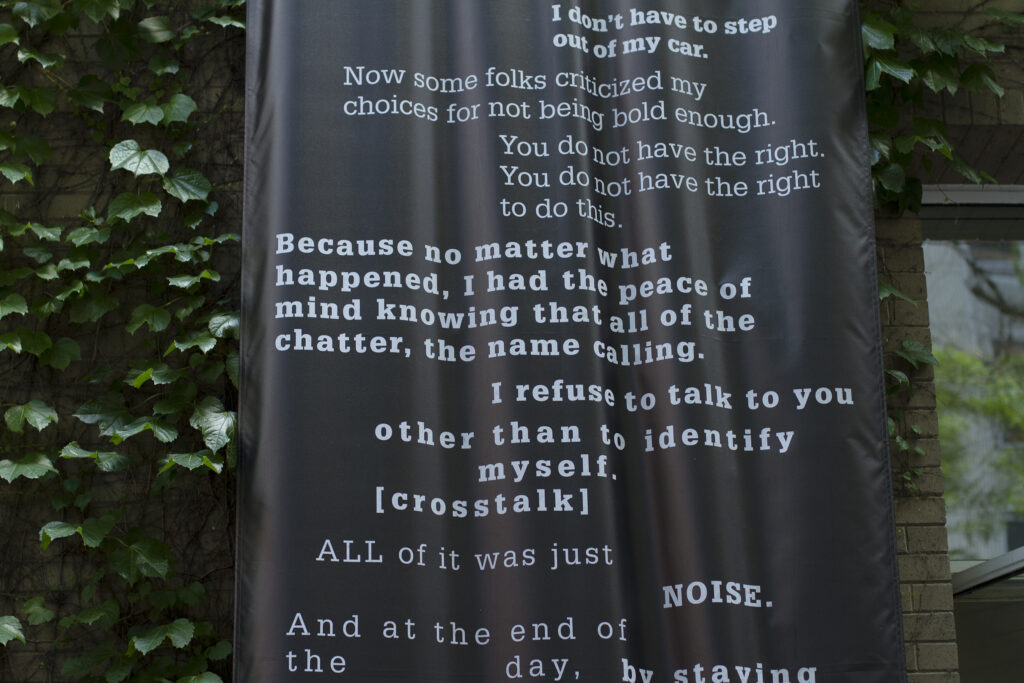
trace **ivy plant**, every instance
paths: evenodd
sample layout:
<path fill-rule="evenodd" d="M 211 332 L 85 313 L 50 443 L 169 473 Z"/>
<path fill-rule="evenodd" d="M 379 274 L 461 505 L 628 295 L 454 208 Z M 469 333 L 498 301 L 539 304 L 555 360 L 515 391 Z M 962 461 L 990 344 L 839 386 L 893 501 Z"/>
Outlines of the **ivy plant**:
<path fill-rule="evenodd" d="M 863 13 L 862 34 L 865 57 L 865 84 L 875 208 L 889 217 L 921 209 L 922 174 L 931 172 L 936 164 L 945 164 L 971 183 L 995 182 L 985 171 L 976 169 L 954 147 L 944 122 L 934 116 L 939 94 L 955 95 L 961 90 L 990 93 L 999 98 L 1005 94 L 988 60 L 1005 52 L 1005 45 L 982 36 L 985 26 L 973 32 L 950 26 L 927 27 L 913 7 L 905 2 L 872 3 Z M 927 347 L 905 339 L 900 347 L 885 355 L 886 388 L 890 399 L 889 430 L 899 483 L 905 493 L 914 494 L 921 471 L 910 463 L 924 452 L 917 442 L 922 432 L 916 424 L 906 422 L 904 412 L 899 406 L 908 403 L 916 388 L 910 378 L 924 367 L 938 363 Z M 985 15 L 991 23 L 1024 24 L 1024 14 L 988 9 Z M 879 286 L 881 300 L 898 299 L 916 303 L 885 280 Z"/>
<path fill-rule="evenodd" d="M 42 680 L 215 682 L 229 677 L 232 580 L 232 525 L 238 364 L 238 283 L 245 0 L 0 0 L 0 368 L 5 387 L 0 397 L 0 509 L 13 512 L 0 539 L 0 680 L 16 675 L 9 652 L 26 650 L 36 663 L 26 675 Z M 924 114 L 924 93 L 973 88 L 1001 92 L 984 60 L 1003 46 L 964 32 L 922 29 L 903 5 L 865 14 L 863 30 L 875 192 L 879 208 L 898 211 L 920 205 L 920 185 L 914 171 L 934 159 L 943 159 L 974 182 L 986 178 L 959 158 L 940 123 Z"/>
<path fill-rule="evenodd" d="M 960 90 L 987 91 L 1001 98 L 1004 93 L 991 66 L 986 63 L 991 56 L 1005 52 L 1004 44 L 983 37 L 980 30 L 969 32 L 956 27 L 928 27 L 921 23 L 919 13 L 905 2 L 895 2 L 878 11 L 864 11 L 862 33 L 865 56 L 865 83 L 875 201 L 881 211 L 898 215 L 907 210 L 920 210 L 922 190 L 920 174 L 930 172 L 935 163 L 945 163 L 971 183 L 994 182 L 988 174 L 973 167 L 953 146 L 944 123 L 934 115 L 937 99 L 928 97 L 945 93 L 954 95 Z M 988 9 L 987 15 L 993 22 L 1024 23 L 1024 15 Z"/>
<path fill-rule="evenodd" d="M 5 376 L 0 434 L 0 505 L 15 509 L 31 532 L 31 549 L 17 533 L 6 539 L 0 571 L 1 602 L 16 611 L 0 617 L 0 644 L 27 643 L 38 655 L 40 680 L 212 682 L 226 678 L 230 669 L 231 530 L 238 366 L 238 287 L 244 0 L 162 1 L 152 0 L 39 0 L 0 3 L 0 326 L 0 375 Z M 15 674 L 0 647 L 0 679 Z"/>

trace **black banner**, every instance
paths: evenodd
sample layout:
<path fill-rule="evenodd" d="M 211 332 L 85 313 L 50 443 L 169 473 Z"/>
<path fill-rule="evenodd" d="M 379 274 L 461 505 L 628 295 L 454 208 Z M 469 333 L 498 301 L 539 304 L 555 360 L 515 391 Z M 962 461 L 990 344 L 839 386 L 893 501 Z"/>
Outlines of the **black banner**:
<path fill-rule="evenodd" d="M 713 682 L 756 683 L 905 680 L 881 376 L 870 191 L 857 11 L 851 0 L 574 0 L 566 2 L 250 0 L 236 680 Z"/>

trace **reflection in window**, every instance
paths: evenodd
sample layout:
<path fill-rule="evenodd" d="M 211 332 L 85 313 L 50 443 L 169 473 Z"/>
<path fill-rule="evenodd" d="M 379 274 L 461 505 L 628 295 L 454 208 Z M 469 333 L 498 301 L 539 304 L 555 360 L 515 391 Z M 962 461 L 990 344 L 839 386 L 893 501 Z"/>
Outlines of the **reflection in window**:
<path fill-rule="evenodd" d="M 944 471 L 946 476 L 950 556 L 967 559 L 989 559 L 1024 545 L 1024 260 L 1023 242 L 929 241 L 924 244 L 933 348 L 938 364 L 935 380 Z"/>

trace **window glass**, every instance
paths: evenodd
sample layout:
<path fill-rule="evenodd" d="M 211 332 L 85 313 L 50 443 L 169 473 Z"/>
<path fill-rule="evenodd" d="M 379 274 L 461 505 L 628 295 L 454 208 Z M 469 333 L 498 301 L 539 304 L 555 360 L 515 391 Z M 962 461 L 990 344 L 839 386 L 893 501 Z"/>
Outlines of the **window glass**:
<path fill-rule="evenodd" d="M 950 552 L 952 558 L 982 560 L 998 556 L 1024 545 L 1024 260 L 1024 241 L 952 241 L 928 240 L 924 246 L 933 351 L 939 362 L 935 375 L 941 449 L 943 453 Z"/>

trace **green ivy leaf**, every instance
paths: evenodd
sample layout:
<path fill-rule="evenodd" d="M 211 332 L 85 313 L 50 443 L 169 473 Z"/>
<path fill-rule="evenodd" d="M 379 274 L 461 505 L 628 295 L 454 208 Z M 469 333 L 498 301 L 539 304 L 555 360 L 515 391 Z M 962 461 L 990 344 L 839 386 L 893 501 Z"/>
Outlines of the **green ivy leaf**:
<path fill-rule="evenodd" d="M 153 372 L 153 368 L 148 368 L 148 369 L 140 373 L 134 378 L 130 377 L 125 381 L 136 389 L 141 388 L 152 376 Z"/>
<path fill-rule="evenodd" d="M 210 331 L 216 338 L 237 338 L 239 329 L 239 314 L 235 312 L 216 315 L 210 319 L 208 326 Z"/>
<path fill-rule="evenodd" d="M 57 96 L 56 91 L 50 88 L 28 88 L 20 87 L 17 89 L 18 99 L 42 116 L 47 116 L 56 108 Z"/>
<path fill-rule="evenodd" d="M 22 612 L 27 617 L 29 625 L 39 625 L 50 621 L 55 617 L 54 612 L 46 608 L 43 597 L 37 596 L 26 600 L 22 607 Z"/>
<path fill-rule="evenodd" d="M 133 421 L 113 427 L 112 434 L 116 443 L 146 431 L 151 431 L 156 439 L 163 443 L 170 443 L 178 437 L 178 429 L 152 417 L 141 417 Z"/>
<path fill-rule="evenodd" d="M 101 455 L 108 456 L 115 456 L 117 453 L 109 452 L 101 453 L 97 451 L 90 451 L 83 448 L 76 442 L 71 442 L 63 448 L 60 454 L 61 458 L 82 459 L 98 459 Z"/>
<path fill-rule="evenodd" d="M 991 8 L 986 8 L 985 11 L 992 16 L 1009 25 L 1014 26 L 1024 25 L 1024 14 L 1016 12 L 1012 12 L 1004 10 Z"/>
<path fill-rule="evenodd" d="M 42 164 L 51 159 L 53 154 L 52 150 L 47 142 L 41 138 L 36 136 L 28 136 L 19 139 L 16 144 L 15 149 L 16 154 L 23 157 L 28 156 L 32 162 L 38 165 Z"/>
<path fill-rule="evenodd" d="M 171 23 L 169 17 L 165 16 L 154 16 L 142 20 L 138 25 L 139 33 L 143 40 L 152 43 L 160 43 L 167 42 L 175 38 L 176 34 L 171 27 Z"/>
<path fill-rule="evenodd" d="M 12 86 L 10 87 L 0 87 L 0 107 L 9 108 L 13 108 L 20 100 L 19 88 Z"/>
<path fill-rule="evenodd" d="M 87 294 L 72 302 L 69 315 L 71 321 L 77 323 L 96 322 L 106 314 L 118 308 L 120 304 L 116 298 L 100 294 Z"/>
<path fill-rule="evenodd" d="M 4 418 L 9 428 L 14 432 L 22 433 L 26 421 L 38 431 L 42 431 L 53 423 L 58 422 L 58 414 L 53 408 L 38 400 L 33 400 L 28 403 L 10 407 L 5 413 Z"/>
<path fill-rule="evenodd" d="M 174 647 L 180 649 L 185 648 L 191 641 L 195 632 L 195 625 L 187 619 L 180 618 L 166 626 L 166 633 L 168 638 Z"/>
<path fill-rule="evenodd" d="M 48 281 L 58 279 L 58 274 L 57 269 L 55 264 L 49 263 L 37 269 L 35 273 L 38 278 Z"/>
<path fill-rule="evenodd" d="M 9 163 L 0 163 L 0 172 L 6 179 L 12 183 L 16 183 L 22 180 L 27 181 L 30 185 L 34 185 L 30 168 L 24 164 L 7 162 Z"/>
<path fill-rule="evenodd" d="M 122 117 L 122 121 L 128 121 L 135 124 L 148 123 L 155 125 L 159 124 L 164 118 L 164 109 L 152 100 L 136 103 L 129 106 L 124 110 Z"/>
<path fill-rule="evenodd" d="M 115 102 L 115 93 L 109 84 L 93 75 L 89 74 L 81 78 L 77 87 L 67 92 L 72 100 L 81 106 L 103 114 L 105 104 Z"/>
<path fill-rule="evenodd" d="M 25 639 L 20 620 L 13 616 L 0 616 L 0 644 L 5 646 L 12 640 L 18 640 L 24 643 Z"/>
<path fill-rule="evenodd" d="M 174 176 L 163 178 L 163 188 L 170 194 L 183 202 L 198 200 L 206 201 L 213 184 L 198 171 L 183 169 L 175 172 Z"/>
<path fill-rule="evenodd" d="M 125 327 L 129 333 L 133 334 L 143 325 L 148 325 L 150 332 L 160 332 L 167 328 L 171 321 L 171 314 L 163 308 L 147 304 L 141 304 L 134 309 L 129 324 Z"/>
<path fill-rule="evenodd" d="M 16 461 L 6 460 L 0 461 L 0 477 L 10 483 L 20 477 L 31 479 L 38 479 L 51 472 L 57 472 L 49 458 L 41 454 L 31 454 Z"/>
<path fill-rule="evenodd" d="M 199 403 L 190 419 L 190 425 L 202 433 L 204 444 L 215 453 L 229 444 L 235 435 L 237 420 L 236 412 L 225 410 L 220 400 L 213 396 L 208 396 Z"/>
<path fill-rule="evenodd" d="M 890 377 L 895 380 L 898 386 L 910 387 L 911 385 L 909 377 L 902 371 L 891 369 L 887 369 L 886 374 Z"/>
<path fill-rule="evenodd" d="M 38 263 L 43 264 L 49 261 L 54 257 L 51 251 L 41 247 L 27 247 L 22 250 L 24 254 Z"/>
<path fill-rule="evenodd" d="M 209 22 L 222 27 L 236 27 L 244 30 L 246 26 L 244 21 L 239 20 L 229 16 L 212 16 L 205 20 Z"/>
<path fill-rule="evenodd" d="M 18 49 L 17 58 L 19 62 L 24 63 L 33 60 L 39 63 L 45 69 L 49 69 L 63 64 L 64 57 L 61 55 L 40 52 L 26 48 Z"/>
<path fill-rule="evenodd" d="M 992 41 L 977 35 L 968 34 L 964 36 L 964 44 L 983 58 L 987 58 L 989 52 L 1001 54 L 1005 52 L 1005 45 L 1001 43 Z"/>
<path fill-rule="evenodd" d="M 166 55 L 156 55 L 150 59 L 148 67 L 154 74 L 158 75 L 175 74 L 180 70 L 180 64 L 173 57 Z"/>
<path fill-rule="evenodd" d="M 94 22 L 98 24 L 109 14 L 115 20 L 119 18 L 120 12 L 120 5 L 119 0 L 77 0 L 76 5 Z"/>
<path fill-rule="evenodd" d="M 163 175 L 168 171 L 170 166 L 166 155 L 157 150 L 142 150 L 138 142 L 132 139 L 128 139 L 116 144 L 110 151 L 109 158 L 112 170 L 124 169 L 133 173 L 136 177 L 141 175 L 156 174 Z"/>
<path fill-rule="evenodd" d="M 166 628 L 157 626 L 147 630 L 139 634 L 132 638 L 131 643 L 141 654 L 145 655 L 157 648 L 163 642 L 166 637 Z"/>
<path fill-rule="evenodd" d="M 98 452 L 96 460 L 97 469 L 102 472 L 109 473 L 122 471 L 131 463 L 128 457 L 115 452 Z"/>
<path fill-rule="evenodd" d="M 80 227 L 69 232 L 65 239 L 77 246 L 83 246 L 94 243 L 99 244 L 106 243 L 110 236 L 111 232 L 110 228 L 104 228 L 100 229 L 89 227 Z"/>
<path fill-rule="evenodd" d="M 158 386 L 170 384 L 176 382 L 187 374 L 187 370 L 183 368 L 175 369 L 163 363 L 155 365 L 151 379 L 154 384 Z"/>
<path fill-rule="evenodd" d="M 224 457 L 218 454 L 211 453 L 203 457 L 203 465 L 218 475 L 223 471 L 224 463 Z"/>
<path fill-rule="evenodd" d="M 888 190 L 894 192 L 898 192 L 903 189 L 906 180 L 904 167 L 900 163 L 893 162 L 884 167 L 876 176 L 883 187 Z"/>
<path fill-rule="evenodd" d="M 204 279 L 216 282 L 220 281 L 220 276 L 218 272 L 207 269 L 204 269 L 199 275 L 188 275 L 168 277 L 167 280 L 173 286 L 178 287 L 183 289 L 187 289 L 199 283 Z"/>
<path fill-rule="evenodd" d="M 183 351 L 193 348 L 199 348 L 203 353 L 207 353 L 213 349 L 217 343 L 217 339 L 210 334 L 207 330 L 197 330 L 183 337 L 174 340 L 169 348 L 167 352 L 169 353 L 174 350 Z"/>
<path fill-rule="evenodd" d="M 53 521 L 44 525 L 39 532 L 39 536 L 42 548 L 46 549 L 53 541 L 74 535 L 78 532 L 78 528 L 74 525 L 63 521 Z"/>
<path fill-rule="evenodd" d="M 878 287 L 879 293 L 879 301 L 891 296 L 913 304 L 916 306 L 917 302 L 889 283 L 879 279 Z"/>
<path fill-rule="evenodd" d="M 1005 93 L 1004 89 L 999 85 L 991 68 L 986 65 L 975 64 L 968 67 L 960 77 L 965 86 L 973 90 L 980 90 L 985 87 L 1001 98 Z"/>
<path fill-rule="evenodd" d="M 210 361 L 197 366 L 195 375 L 202 381 L 206 383 L 211 384 L 218 382 L 224 373 L 225 369 L 223 361 L 217 360 Z"/>
<path fill-rule="evenodd" d="M 51 366 L 59 370 L 65 370 L 71 362 L 81 360 L 81 350 L 77 342 L 69 338 L 61 338 L 39 356 L 41 364 Z"/>
<path fill-rule="evenodd" d="M 131 584 L 136 583 L 141 577 L 158 578 L 165 578 L 170 568 L 171 553 L 167 546 L 156 539 L 137 534 L 130 534 L 125 545 L 116 548 L 110 552 L 111 566 L 119 575 Z"/>
<path fill-rule="evenodd" d="M 82 525 L 79 530 L 84 544 L 88 547 L 94 548 L 99 547 L 100 544 L 113 528 L 120 515 L 120 511 L 112 511 L 105 514 L 100 518 L 89 518 L 83 521 Z"/>
<path fill-rule="evenodd" d="M 878 74 L 885 73 L 905 83 L 909 83 L 913 79 L 915 72 L 913 68 L 901 61 L 893 55 L 889 55 L 881 53 L 877 53 L 869 59 L 868 67 L 869 73 L 873 72 L 877 72 L 873 79 L 877 84 Z"/>
<path fill-rule="evenodd" d="M 892 24 L 886 21 L 876 14 L 870 13 L 864 19 L 862 26 L 862 37 L 865 47 L 880 50 L 890 50 L 894 48 L 894 41 L 897 28 Z"/>
<path fill-rule="evenodd" d="M 958 173 L 971 182 L 979 184 L 985 182 L 995 182 L 988 174 L 980 172 L 969 164 L 962 156 L 954 152 L 949 161 L 949 165 Z"/>
<path fill-rule="evenodd" d="M 106 683 L 119 683 L 127 679 L 131 674 L 134 664 L 132 659 L 122 657 L 121 660 L 109 666 L 106 671 L 104 676 Z"/>
<path fill-rule="evenodd" d="M 28 311 L 27 301 L 19 294 L 14 293 L 9 295 L 0 301 L 0 320 L 8 315 L 14 314 L 25 315 Z"/>
<path fill-rule="evenodd" d="M 76 621 L 83 624 L 90 625 L 98 623 L 106 628 L 108 628 L 116 622 L 120 615 L 120 608 L 116 600 L 112 599 L 98 605 L 94 605 L 84 609 L 76 615 Z"/>
<path fill-rule="evenodd" d="M 154 403 L 153 409 L 154 415 L 177 415 L 190 408 L 194 410 L 193 405 L 199 388 L 186 374 L 182 376 L 184 380 L 173 384 L 168 395 Z"/>
<path fill-rule="evenodd" d="M 58 226 L 52 227 L 33 222 L 28 224 L 27 228 L 33 232 L 40 240 L 56 242 L 60 241 L 63 228 Z"/>
<path fill-rule="evenodd" d="M 951 94 L 955 94 L 958 89 L 960 82 L 959 66 L 956 57 L 943 56 L 939 59 L 931 60 L 919 70 L 921 79 L 933 92 L 939 92 L 944 89 Z"/>
<path fill-rule="evenodd" d="M 22 351 L 22 345 L 20 336 L 16 333 L 6 333 L 4 334 L 0 334 L 0 346 L 15 353 L 20 354 Z"/>
<path fill-rule="evenodd" d="M 116 424 L 122 423 L 127 413 L 124 404 L 124 399 L 118 394 L 107 394 L 96 400 L 85 402 L 73 416 L 87 424 L 97 424 L 101 430 L 105 430 Z"/>
<path fill-rule="evenodd" d="M 20 339 L 20 346 L 21 350 L 36 356 L 39 356 L 52 346 L 52 341 L 46 333 L 39 331 L 34 331 L 22 327 L 15 329 L 15 333 Z"/>
<path fill-rule="evenodd" d="M 177 453 L 168 455 L 168 463 L 178 465 L 186 469 L 191 471 L 203 466 L 204 452 L 212 454 L 209 450 L 198 453 Z"/>
<path fill-rule="evenodd" d="M 220 661 L 230 656 L 233 650 L 232 645 L 228 640 L 222 640 L 206 650 L 206 657 L 211 660 Z"/>
<path fill-rule="evenodd" d="M 62 258 L 57 266 L 59 272 L 68 271 L 74 272 L 81 269 L 88 268 L 91 264 L 90 260 L 82 256 L 73 256 L 66 258 Z M 68 298 L 69 293 L 80 294 L 83 290 L 84 285 L 81 280 L 76 280 L 62 287 L 58 296 L 62 300 Z"/>
<path fill-rule="evenodd" d="M 934 42 L 938 51 L 943 54 L 949 56 L 954 56 L 962 45 L 962 39 L 963 35 L 962 31 L 951 29 L 946 29 L 933 34 Z"/>
<path fill-rule="evenodd" d="M 163 106 L 163 122 L 166 126 L 176 122 L 185 122 L 198 108 L 196 102 L 190 97 L 182 93 L 178 93 L 171 97 L 169 101 Z"/>
<path fill-rule="evenodd" d="M 32 2 L 14 2 L 13 15 L 21 19 L 31 27 L 35 27 L 36 25 L 47 21 L 55 17 L 61 10 L 60 0 L 35 0 Z"/>
<path fill-rule="evenodd" d="M 162 205 L 159 199 L 155 194 L 147 192 L 140 195 L 125 193 L 118 195 L 110 204 L 108 208 L 108 221 L 117 218 L 127 222 L 142 214 L 148 215 L 152 217 L 158 217 L 162 209 Z"/>
<path fill-rule="evenodd" d="M 10 24 L 4 23 L 0 23 L 0 45 L 11 43 L 19 44 L 19 35 L 16 29 Z"/>
<path fill-rule="evenodd" d="M 938 360 L 935 358 L 930 349 L 923 344 L 913 340 L 904 340 L 901 344 L 900 349 L 895 351 L 894 353 L 908 362 L 916 369 L 923 365 L 938 365 Z"/>

